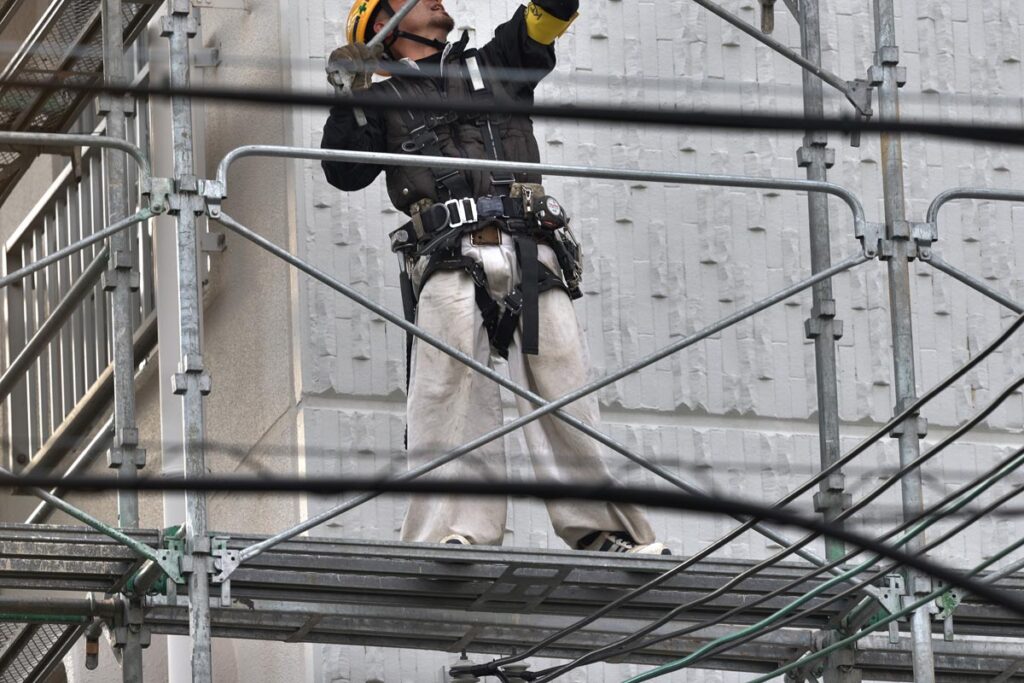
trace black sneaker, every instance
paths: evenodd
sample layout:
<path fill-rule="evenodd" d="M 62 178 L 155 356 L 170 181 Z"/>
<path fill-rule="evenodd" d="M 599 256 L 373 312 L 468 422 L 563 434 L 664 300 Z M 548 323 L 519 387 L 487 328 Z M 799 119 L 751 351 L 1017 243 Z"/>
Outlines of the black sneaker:
<path fill-rule="evenodd" d="M 605 532 L 601 531 L 589 534 L 579 541 L 577 548 L 581 550 L 644 555 L 670 555 L 671 551 L 662 543 L 658 542 L 647 544 L 639 544 L 627 533 L 623 531 Z"/>

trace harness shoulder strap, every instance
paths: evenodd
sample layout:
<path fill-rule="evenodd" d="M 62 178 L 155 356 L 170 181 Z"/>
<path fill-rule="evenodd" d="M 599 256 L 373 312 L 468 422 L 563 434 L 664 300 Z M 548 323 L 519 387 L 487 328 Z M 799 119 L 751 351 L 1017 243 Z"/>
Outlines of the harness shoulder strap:
<path fill-rule="evenodd" d="M 440 147 L 439 139 L 434 129 L 443 121 L 445 117 L 429 116 L 423 112 L 406 109 L 402 114 L 410 134 L 401 146 L 403 151 L 410 154 L 421 154 L 427 156 L 444 156 Z M 446 170 L 430 167 L 430 171 L 433 176 L 437 189 L 447 193 L 449 199 L 472 197 L 473 193 L 465 176 L 458 170 Z M 386 83 L 393 89 L 400 100 L 405 100 L 401 90 L 389 79 Z"/>
<path fill-rule="evenodd" d="M 469 50 L 463 60 L 466 68 L 466 79 L 471 95 L 475 99 L 489 102 L 494 100 L 494 91 L 484 76 L 484 71 L 476 50 Z M 503 161 L 501 140 L 499 135 L 500 125 L 489 115 L 480 115 L 477 121 L 484 143 L 486 153 L 489 158 L 498 161 Z M 497 196 L 510 195 L 512 186 L 515 182 L 515 178 L 512 173 L 505 171 L 496 171 L 491 173 L 491 182 Z"/>

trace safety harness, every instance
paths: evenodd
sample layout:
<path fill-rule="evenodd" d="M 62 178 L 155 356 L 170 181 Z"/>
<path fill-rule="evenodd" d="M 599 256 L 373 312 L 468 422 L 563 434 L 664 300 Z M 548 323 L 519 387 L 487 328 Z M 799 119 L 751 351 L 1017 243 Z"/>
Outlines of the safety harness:
<path fill-rule="evenodd" d="M 492 348 L 506 359 L 517 325 L 522 321 L 522 353 L 538 354 L 539 318 L 539 293 L 560 287 L 576 299 L 580 294 L 577 287 L 568 288 L 563 280 L 538 260 L 538 240 L 552 244 L 564 272 L 579 272 L 578 263 L 570 263 L 570 255 L 578 262 L 578 255 L 565 254 L 564 244 L 553 238 L 553 230 L 540 227 L 532 209 L 533 190 L 520 187 L 512 173 L 491 173 L 492 195 L 476 198 L 466 177 L 461 171 L 430 168 L 438 193 L 448 200 L 437 204 L 422 202 L 414 206 L 411 220 L 391 234 L 392 249 L 401 256 L 403 306 L 406 317 L 413 323 L 416 315 L 416 295 L 407 266 L 410 261 L 425 256 L 430 257 L 420 280 L 420 290 L 432 275 L 441 270 L 465 270 L 474 281 L 475 295 Z M 486 274 L 480 263 L 462 253 L 461 235 L 484 230 L 493 226 L 513 237 L 521 274 L 520 283 L 499 303 L 489 293 Z M 408 110 L 402 114 L 410 133 L 401 146 L 405 153 L 430 156 L 443 156 L 436 128 L 458 122 L 455 113 L 437 114 Z M 475 50 L 463 52 L 464 76 L 474 98 L 493 98 L 493 92 L 484 78 Z M 500 123 L 489 115 L 481 115 L 477 118 L 487 157 L 501 161 Z M 404 99 L 400 88 L 388 81 L 400 99 Z M 463 48 L 467 39 L 465 35 L 455 49 Z M 442 55 L 442 67 L 449 51 L 449 46 Z M 407 342 L 407 353 L 411 354 L 411 336 Z"/>

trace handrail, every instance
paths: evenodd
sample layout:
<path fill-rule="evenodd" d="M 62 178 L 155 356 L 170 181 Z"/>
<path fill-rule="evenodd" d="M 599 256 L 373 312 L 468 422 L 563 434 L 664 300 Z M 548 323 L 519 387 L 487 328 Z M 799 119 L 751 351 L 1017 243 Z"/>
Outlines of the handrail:
<path fill-rule="evenodd" d="M 100 278 L 106 267 L 109 255 L 109 248 L 104 247 L 75 282 L 49 316 L 39 327 L 0 377 L 0 404 L 7 400 L 11 391 L 29 366 L 35 361 L 46 346 L 60 330 L 64 323 L 78 307 L 80 303 Z"/>
<path fill-rule="evenodd" d="M 97 135 L 30 133 L 6 131 L 0 131 L 0 144 L 4 144 L 28 146 L 36 146 L 48 148 L 65 148 L 71 146 L 108 148 L 124 152 L 133 158 L 137 163 L 143 180 L 148 181 L 151 177 L 151 167 L 148 159 L 142 149 L 124 140 Z"/>
<path fill-rule="evenodd" d="M 858 235 L 866 223 L 865 211 L 861 202 L 851 191 L 834 183 L 796 179 L 780 179 L 751 176 L 654 171 L 502 161 L 409 155 L 403 154 L 298 148 L 270 145 L 249 145 L 236 148 L 227 153 L 218 165 L 216 179 L 223 196 L 227 196 L 227 177 L 230 166 L 239 159 L 252 156 L 350 162 L 394 166 L 445 168 L 455 170 L 503 170 L 515 173 L 532 173 L 557 176 L 694 185 L 818 192 L 832 195 L 844 201 L 851 209 Z"/>
<path fill-rule="evenodd" d="M 966 187 L 960 187 L 947 190 L 937 195 L 930 205 L 927 214 L 927 221 L 936 225 L 939 212 L 944 205 L 954 200 L 961 199 L 984 199 L 1001 201 L 1024 202 L 1024 191 Z"/>

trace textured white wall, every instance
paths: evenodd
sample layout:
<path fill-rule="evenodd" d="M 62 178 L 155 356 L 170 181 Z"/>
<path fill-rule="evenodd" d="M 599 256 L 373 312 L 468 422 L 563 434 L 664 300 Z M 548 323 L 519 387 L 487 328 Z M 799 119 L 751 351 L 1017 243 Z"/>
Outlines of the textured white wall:
<path fill-rule="evenodd" d="M 576 308 L 587 329 L 596 378 L 809 274 L 806 198 L 798 194 L 552 178 L 545 185 L 570 208 L 587 256 L 585 295 Z M 771 502 L 818 468 L 813 349 L 802 333 L 811 298 L 805 293 L 601 392 L 605 427 L 614 437 L 705 486 Z M 539 90 L 539 101 L 729 108 L 768 113 L 800 111 L 800 70 L 690 2 L 674 1 L 592 0 L 558 47 L 560 66 Z M 389 466 L 402 469 L 404 334 L 324 288 L 300 279 L 302 438 L 310 473 L 365 473 Z M 909 74 L 902 111 L 910 117 L 1021 122 L 1020 5 L 1010 0 L 980 3 L 906 0 L 897 4 L 900 49 Z M 558 120 L 538 125 L 543 157 L 547 162 L 803 178 L 794 158 L 801 135 L 577 124 Z M 397 268 L 384 237 L 399 221 L 379 181 L 364 192 L 345 195 L 324 184 L 318 164 L 309 163 L 297 179 L 298 247 L 305 257 L 398 312 Z M 888 297 L 883 264 L 872 263 L 835 279 L 835 299 L 847 333 L 838 346 L 843 443 L 849 448 L 892 412 Z M 1013 316 L 974 292 L 920 264 L 912 265 L 919 388 L 927 389 L 996 335 Z M 942 212 L 937 250 L 951 262 L 1024 301 L 1024 209 L 1006 204 L 960 201 Z M 921 221 L 932 196 L 955 185 L 1019 186 L 1024 159 L 1017 149 L 912 137 L 905 145 L 909 218 Z M 952 490 L 1021 443 L 1024 401 L 1018 392 L 983 427 L 923 469 L 929 500 Z M 430 681 L 448 656 L 329 647 L 320 649 L 318 681 Z M 822 0 L 824 64 L 847 79 L 864 78 L 874 50 L 870 0 Z M 927 409 L 933 443 L 983 405 L 1024 366 L 1024 334 Z M 347 5 L 339 0 L 311 0 L 294 7 L 295 85 L 321 86 L 324 55 L 340 42 Z M 870 219 L 882 220 L 879 146 L 867 136 L 859 149 L 834 136 L 837 159 L 831 178 L 860 195 Z M 659 535 L 684 554 L 691 554 L 733 526 L 725 519 L 656 513 Z M 401 522 L 403 506 L 387 499 L 336 519 L 329 532 L 346 537 L 394 538 Z M 1021 529 L 993 518 L 947 546 L 935 557 L 962 566 L 1009 542 Z M 518 2 L 449 0 L 449 10 L 479 45 Z M 558 546 L 540 505 L 516 502 L 509 517 L 508 546 Z M 870 451 L 848 474 L 849 490 L 862 495 L 897 466 L 896 444 L 887 442 Z M 857 252 L 849 212 L 840 201 L 832 203 L 833 258 Z M 324 113 L 304 111 L 295 118 L 296 142 L 317 146 Z M 776 548 L 750 534 L 728 548 L 726 556 L 763 557 Z M 779 2 L 776 37 L 798 50 L 798 27 Z M 594 667 L 569 681 L 617 681 L 629 666 Z M 609 463 L 630 483 L 654 484 L 654 478 L 609 453 Z M 895 493 L 882 497 L 863 522 L 891 520 L 900 501 Z M 507 438 L 511 473 L 528 474 L 522 439 Z M 756 1 L 725 0 L 724 6 L 756 24 Z M 672 680 L 733 680 L 728 674 L 699 673 Z M 848 112 L 836 94 L 827 92 L 830 113 Z"/>

